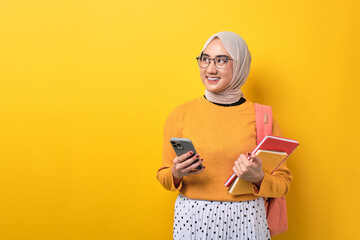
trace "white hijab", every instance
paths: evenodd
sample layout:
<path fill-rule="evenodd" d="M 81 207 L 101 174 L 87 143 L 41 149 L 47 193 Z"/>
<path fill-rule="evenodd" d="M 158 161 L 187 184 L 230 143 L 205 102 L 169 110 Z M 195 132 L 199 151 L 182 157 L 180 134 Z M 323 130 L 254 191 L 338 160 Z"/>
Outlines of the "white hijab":
<path fill-rule="evenodd" d="M 231 81 L 227 88 L 220 92 L 216 92 L 216 93 L 205 90 L 205 95 L 207 99 L 212 102 L 223 104 L 230 104 L 238 101 L 241 97 L 245 97 L 244 96 L 240 88 L 245 82 L 248 76 L 250 70 L 251 56 L 246 43 L 242 37 L 235 33 L 227 31 L 223 31 L 215 34 L 210 37 L 206 42 L 203 48 L 202 53 L 209 43 L 217 36 L 222 42 L 225 48 L 231 56 L 233 60 L 233 76 Z"/>

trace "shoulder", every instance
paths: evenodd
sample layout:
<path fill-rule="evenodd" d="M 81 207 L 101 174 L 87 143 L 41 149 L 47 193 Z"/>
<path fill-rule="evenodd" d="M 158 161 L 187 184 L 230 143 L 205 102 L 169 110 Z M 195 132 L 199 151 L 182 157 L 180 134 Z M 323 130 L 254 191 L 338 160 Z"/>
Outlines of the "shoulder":
<path fill-rule="evenodd" d="M 256 111 L 260 111 L 261 113 L 265 113 L 270 114 L 271 120 L 272 118 L 273 130 L 273 134 L 278 136 L 282 136 L 282 134 L 278 123 L 274 117 L 273 109 L 274 109 L 273 107 L 268 105 L 256 103 L 254 103 L 255 111 L 256 114 Z M 259 110 L 256 109 L 258 106 Z"/>
<path fill-rule="evenodd" d="M 201 98 L 196 98 L 191 100 L 190 100 L 180 104 L 175 107 L 171 110 L 169 115 L 176 115 L 183 114 L 187 112 L 197 108 L 200 107 L 201 103 Z"/>
<path fill-rule="evenodd" d="M 257 112 L 262 114 L 263 113 L 267 114 L 272 116 L 273 114 L 273 108 L 272 106 L 258 103 L 253 103 L 253 107 L 254 107 L 256 114 Z"/>
<path fill-rule="evenodd" d="M 178 108 L 187 109 L 193 108 L 198 106 L 202 104 L 202 101 L 200 101 L 204 99 L 201 99 L 205 97 L 202 96 L 201 97 L 195 98 L 191 100 L 185 102 L 177 106 Z"/>
<path fill-rule="evenodd" d="M 268 107 L 272 108 L 273 107 L 267 104 L 258 103 L 254 103 L 253 101 L 254 106 L 255 105 L 261 106 Z"/>
<path fill-rule="evenodd" d="M 200 102 L 200 98 L 196 98 L 191 100 L 190 100 L 180 104 L 173 108 L 169 113 L 167 119 L 167 121 L 175 121 L 179 120 L 179 121 L 183 120 L 186 116 L 187 115 L 196 109 L 199 108 Z"/>

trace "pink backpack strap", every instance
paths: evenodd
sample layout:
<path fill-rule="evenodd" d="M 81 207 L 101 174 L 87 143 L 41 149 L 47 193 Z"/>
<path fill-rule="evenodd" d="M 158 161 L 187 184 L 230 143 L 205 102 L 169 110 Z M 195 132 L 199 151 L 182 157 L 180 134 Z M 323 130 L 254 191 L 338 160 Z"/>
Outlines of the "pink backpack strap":
<path fill-rule="evenodd" d="M 272 236 L 277 235 L 286 231 L 288 227 L 287 220 L 286 201 L 284 196 L 280 198 L 265 198 L 265 206 L 267 218 L 270 234 Z M 256 122 L 257 144 L 260 143 L 265 136 L 272 133 L 273 118 L 272 115 L 272 107 L 255 103 Z"/>
<path fill-rule="evenodd" d="M 263 138 L 267 135 L 272 133 L 273 120 L 272 115 L 272 108 L 269 106 L 259 104 L 255 103 L 256 123 L 257 140 L 257 144 L 260 143 Z"/>

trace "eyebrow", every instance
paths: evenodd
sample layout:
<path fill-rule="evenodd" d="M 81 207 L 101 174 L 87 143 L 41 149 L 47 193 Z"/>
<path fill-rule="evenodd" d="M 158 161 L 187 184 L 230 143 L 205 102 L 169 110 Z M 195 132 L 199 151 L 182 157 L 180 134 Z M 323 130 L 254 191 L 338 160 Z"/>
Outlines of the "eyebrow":
<path fill-rule="evenodd" d="M 224 55 L 218 55 L 214 57 L 223 57 L 232 58 L 230 56 Z M 203 55 L 210 57 L 208 54 L 204 53 L 202 53 L 201 56 L 205 56 Z"/>

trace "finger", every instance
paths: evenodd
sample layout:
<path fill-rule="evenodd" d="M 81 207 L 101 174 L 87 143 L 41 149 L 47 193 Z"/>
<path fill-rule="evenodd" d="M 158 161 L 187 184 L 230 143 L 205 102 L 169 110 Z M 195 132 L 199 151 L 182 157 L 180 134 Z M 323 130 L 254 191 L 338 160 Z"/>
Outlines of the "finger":
<path fill-rule="evenodd" d="M 250 153 L 250 157 L 253 161 L 253 162 L 257 163 L 261 163 L 262 162 L 260 158 L 256 155 L 252 153 L 251 155 Z"/>
<path fill-rule="evenodd" d="M 201 158 L 199 158 L 198 161 L 196 161 L 192 164 L 188 167 L 190 168 L 191 167 L 194 169 L 198 167 L 203 163 L 203 159 Z"/>
<path fill-rule="evenodd" d="M 233 168 L 233 170 L 236 176 L 240 178 L 241 176 L 241 170 L 239 170 L 239 168 L 235 165 Z"/>
<path fill-rule="evenodd" d="M 240 157 L 241 164 L 246 168 L 250 165 L 250 161 L 249 161 L 248 157 L 243 154 L 241 154 Z"/>
<path fill-rule="evenodd" d="M 237 161 L 235 161 L 235 165 L 238 169 L 239 173 L 242 173 L 246 171 L 246 168 L 242 162 L 240 158 L 239 157 Z"/>
<path fill-rule="evenodd" d="M 199 170 L 195 171 L 192 171 L 187 174 L 188 175 L 192 175 L 200 173 L 204 171 L 205 167 L 205 166 Z"/>
<path fill-rule="evenodd" d="M 246 155 L 250 162 L 253 162 L 255 160 L 251 158 L 251 153 L 247 152 L 247 154 Z"/>
<path fill-rule="evenodd" d="M 180 166 L 178 167 L 182 168 L 185 168 L 191 165 L 197 160 L 199 159 L 199 154 L 197 154 L 192 157 L 184 161 L 179 164 Z"/>
<path fill-rule="evenodd" d="M 192 164 L 189 166 L 183 169 L 183 173 L 185 173 L 189 172 L 202 164 L 203 160 L 202 159 L 198 159 L 200 160 L 196 162 L 197 163 Z"/>
<path fill-rule="evenodd" d="M 194 152 L 190 151 L 186 153 L 185 153 L 178 157 L 179 159 L 179 163 L 183 162 L 184 161 L 193 155 L 193 153 Z"/>

